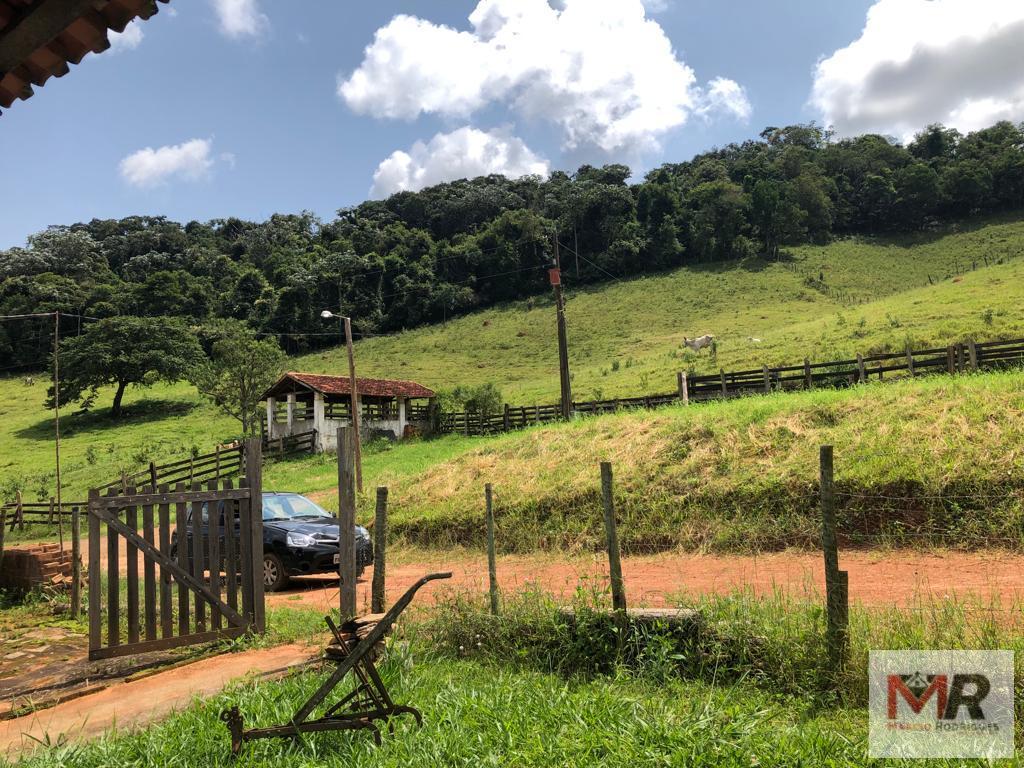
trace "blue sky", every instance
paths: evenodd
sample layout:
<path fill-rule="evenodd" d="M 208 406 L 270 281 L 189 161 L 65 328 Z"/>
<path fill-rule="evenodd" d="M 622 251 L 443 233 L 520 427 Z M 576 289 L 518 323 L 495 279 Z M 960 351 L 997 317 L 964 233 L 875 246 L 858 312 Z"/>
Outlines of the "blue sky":
<path fill-rule="evenodd" d="M 877 0 L 811 1 L 644 0 L 648 17 L 618 13 L 642 0 L 560 0 L 577 15 L 570 28 L 568 10 L 543 8 L 514 22 L 508 16 L 539 0 L 516 0 L 344 3 L 333 0 L 174 0 L 103 54 L 89 56 L 65 78 L 51 80 L 28 101 L 17 103 L 0 117 L 0 146 L 4 160 L 0 248 L 23 244 L 27 235 L 49 225 L 133 214 L 161 214 L 183 221 L 233 215 L 253 219 L 308 209 L 327 219 L 339 208 L 392 191 L 480 170 L 574 169 L 581 162 L 623 161 L 640 173 L 664 161 L 680 161 L 715 145 L 756 136 L 763 127 L 808 120 L 903 135 L 935 119 L 966 124 L 1021 112 L 1019 98 L 989 90 L 984 70 L 960 83 L 937 84 L 929 101 L 871 113 L 874 68 L 895 64 L 909 68 L 920 49 L 959 43 L 958 31 L 980 16 L 977 46 L 985 46 L 993 25 L 1019 43 L 1017 4 L 991 0 Z M 582 28 L 609 7 L 613 47 L 566 31 Z M 564 83 L 566 62 L 582 62 L 592 75 L 605 64 L 611 85 Z M 497 43 L 515 32 L 522 44 L 512 55 Z M 381 29 L 392 34 L 370 53 L 363 52 Z M 630 55 L 620 60 L 608 51 L 620 42 Z M 419 18 L 402 26 L 392 21 L 400 13 Z M 897 42 L 888 30 L 896 23 L 907 34 Z M 1020 96 L 1020 81 L 998 87 Z"/>

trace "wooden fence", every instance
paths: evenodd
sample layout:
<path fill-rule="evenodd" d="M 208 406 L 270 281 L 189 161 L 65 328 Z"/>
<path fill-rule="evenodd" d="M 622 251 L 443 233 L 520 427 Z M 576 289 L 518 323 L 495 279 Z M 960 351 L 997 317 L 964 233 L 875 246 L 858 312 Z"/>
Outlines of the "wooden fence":
<path fill-rule="evenodd" d="M 808 358 L 798 365 L 759 368 L 689 376 L 679 372 L 677 392 L 593 401 L 573 402 L 573 411 L 578 414 L 602 414 L 626 409 L 653 408 L 671 404 L 737 397 L 754 394 L 805 389 L 846 387 L 869 381 L 906 376 L 1001 369 L 1024 366 L 1024 339 L 978 342 L 972 340 L 942 347 L 856 357 L 849 359 L 812 363 Z M 486 415 L 462 412 L 440 413 L 435 431 L 468 435 L 487 435 L 555 421 L 561 417 L 559 404 L 524 406 L 506 405 L 501 413 Z"/>
<path fill-rule="evenodd" d="M 269 439 L 264 435 L 262 439 L 262 448 L 265 453 L 280 456 L 300 452 L 315 453 L 317 430 L 310 430 L 305 432 Z"/>

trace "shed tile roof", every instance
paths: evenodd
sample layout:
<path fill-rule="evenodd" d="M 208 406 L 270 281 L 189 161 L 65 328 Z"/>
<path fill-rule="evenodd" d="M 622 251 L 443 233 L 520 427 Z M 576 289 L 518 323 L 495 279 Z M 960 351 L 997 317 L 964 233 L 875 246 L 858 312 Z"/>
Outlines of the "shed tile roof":
<path fill-rule="evenodd" d="M 147 19 L 157 12 L 157 0 L 0 0 L 0 107 L 8 108 L 18 99 L 27 99 L 33 95 L 33 86 L 41 87 L 51 77 L 60 77 L 68 73 L 71 64 L 78 64 L 90 52 L 100 53 L 110 47 L 108 31 L 122 32 L 128 24 L 136 18 Z"/>
<path fill-rule="evenodd" d="M 296 372 L 287 372 L 263 395 L 263 399 L 295 390 L 288 386 L 289 382 L 296 382 L 311 390 L 330 395 L 351 395 L 350 382 L 348 377 Z M 415 382 L 400 380 L 357 378 L 357 392 L 361 395 L 377 397 L 430 398 L 435 396 L 435 392 Z"/>

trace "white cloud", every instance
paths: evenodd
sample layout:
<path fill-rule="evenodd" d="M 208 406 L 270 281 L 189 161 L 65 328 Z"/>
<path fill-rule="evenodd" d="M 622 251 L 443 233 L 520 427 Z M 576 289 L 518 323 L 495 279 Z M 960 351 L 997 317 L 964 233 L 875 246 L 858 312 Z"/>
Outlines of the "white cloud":
<path fill-rule="evenodd" d="M 122 159 L 119 165 L 120 174 L 127 183 L 135 187 L 148 188 L 160 185 L 172 179 L 195 181 L 208 177 L 214 162 L 211 157 L 212 139 L 193 139 L 180 144 L 164 146 L 157 148 L 147 147 L 139 150 Z"/>
<path fill-rule="evenodd" d="M 560 129 L 564 149 L 596 148 L 604 152 L 634 152 L 658 149 L 662 135 L 686 122 L 694 112 L 709 112 L 709 98 L 733 115 L 750 112 L 741 87 L 721 78 L 714 94 L 697 85 L 694 71 L 679 59 L 660 24 L 646 17 L 643 0 L 563 0 L 555 8 L 546 0 L 481 0 L 469 18 L 471 31 L 461 31 L 408 15 L 397 16 L 377 31 L 359 67 L 347 78 L 339 78 L 338 93 L 353 111 L 378 117 L 413 119 L 424 113 L 463 118 L 492 103 L 502 103 L 524 119 L 550 121 Z M 732 102 L 718 98 L 728 91 Z"/>
<path fill-rule="evenodd" d="M 642 0 L 645 10 L 650 14 L 657 14 L 666 11 L 670 5 L 670 0 Z"/>
<path fill-rule="evenodd" d="M 748 121 L 751 115 L 752 108 L 744 88 L 734 81 L 726 78 L 716 77 L 709 82 L 698 110 L 705 118 L 717 114 L 725 114 L 744 122 Z"/>
<path fill-rule="evenodd" d="M 495 131 L 486 132 L 467 126 L 448 133 L 438 133 L 427 143 L 417 140 L 408 152 L 397 150 L 380 163 L 375 173 L 371 196 L 379 199 L 399 191 L 416 190 L 446 181 L 492 174 L 501 174 L 511 178 L 532 174 L 546 176 L 549 169 L 547 161 L 532 152 L 521 139 Z"/>
<path fill-rule="evenodd" d="M 264 33 L 269 27 L 269 18 L 260 10 L 257 0 L 212 0 L 222 33 L 231 38 L 257 37 Z"/>
<path fill-rule="evenodd" d="M 906 139 L 931 122 L 940 122 L 963 131 L 975 130 L 1001 119 L 1024 119 L 1024 3 L 1019 0 L 878 0 L 868 11 L 866 23 L 859 38 L 818 63 L 810 101 L 842 136 L 875 131 Z"/>
<path fill-rule="evenodd" d="M 112 31 L 109 36 L 109 40 L 111 45 L 110 52 L 114 53 L 125 50 L 132 50 L 138 47 L 142 42 L 144 35 L 141 25 L 137 21 L 132 21 L 125 27 L 124 31 L 120 33 Z"/>

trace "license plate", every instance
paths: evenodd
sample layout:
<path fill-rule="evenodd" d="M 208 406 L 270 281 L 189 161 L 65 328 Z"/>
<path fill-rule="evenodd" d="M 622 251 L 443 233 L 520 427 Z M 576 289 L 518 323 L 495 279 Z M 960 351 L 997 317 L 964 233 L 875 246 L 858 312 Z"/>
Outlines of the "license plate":
<path fill-rule="evenodd" d="M 340 564 L 340 552 L 339 554 L 335 554 L 333 557 L 333 563 L 336 565 Z"/>

